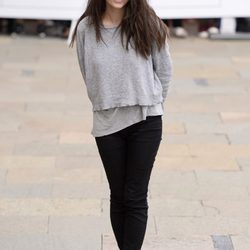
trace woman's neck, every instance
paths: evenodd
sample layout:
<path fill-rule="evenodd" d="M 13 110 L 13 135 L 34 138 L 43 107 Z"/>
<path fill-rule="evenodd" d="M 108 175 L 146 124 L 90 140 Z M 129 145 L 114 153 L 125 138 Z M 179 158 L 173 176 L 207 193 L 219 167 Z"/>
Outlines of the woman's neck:
<path fill-rule="evenodd" d="M 112 7 L 111 5 L 107 4 L 106 7 L 105 13 L 103 15 L 103 24 L 107 26 L 110 26 L 119 25 L 121 21 L 124 14 L 124 8 L 120 8 L 120 9 Z"/>

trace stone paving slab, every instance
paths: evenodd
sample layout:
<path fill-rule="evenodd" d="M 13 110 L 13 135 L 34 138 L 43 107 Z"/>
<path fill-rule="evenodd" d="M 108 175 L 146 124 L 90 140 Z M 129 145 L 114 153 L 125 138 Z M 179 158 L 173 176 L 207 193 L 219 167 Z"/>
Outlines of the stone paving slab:
<path fill-rule="evenodd" d="M 235 217 L 211 216 L 198 216 L 194 217 L 194 216 L 190 217 L 186 216 L 180 217 L 155 216 L 156 223 L 157 227 L 157 233 L 162 236 L 169 237 L 192 237 L 192 235 L 219 235 L 223 234 L 223 235 L 227 234 L 248 235 L 248 237 L 250 233 L 249 229 L 250 217 Z"/>
<path fill-rule="evenodd" d="M 249 123 L 250 121 L 250 112 L 221 112 L 220 115 L 224 123 L 226 122 L 230 122 L 231 124 L 231 122 L 240 123 L 245 122 Z"/>
<path fill-rule="evenodd" d="M 175 250 L 201 250 L 199 249 L 214 250 L 212 242 L 210 238 L 206 236 L 199 236 L 191 238 L 177 238 L 173 237 L 173 238 L 166 237 L 155 235 L 151 235 L 147 233 L 145 236 L 144 243 L 142 249 L 143 250 L 164 250 L 168 249 Z M 103 243 L 103 250 L 116 250 L 118 249 L 115 240 L 114 236 L 109 234 L 104 234 L 102 235 Z"/>
<path fill-rule="evenodd" d="M 19 199 L 28 198 L 50 198 L 52 195 L 52 190 L 53 184 L 51 183 L 28 183 L 30 184 L 24 183 L 19 183 L 17 184 L 6 184 L 1 186 L 0 189 L 0 194 L 1 198 L 21 198 Z"/>
<path fill-rule="evenodd" d="M 200 169 L 221 170 L 238 170 L 239 168 L 237 162 L 231 159 L 227 159 L 227 158 L 221 156 L 219 157 L 215 157 L 215 156 L 212 158 L 208 156 L 192 157 L 183 157 L 161 156 L 157 156 L 154 164 L 161 168 L 173 170 L 192 170 L 196 169 L 200 170 Z"/>
<path fill-rule="evenodd" d="M 238 217 L 243 218 L 249 218 L 250 216 L 250 199 L 245 201 L 223 200 L 218 200 L 214 201 L 210 200 L 209 201 L 205 200 L 202 200 L 203 205 L 205 209 L 208 208 L 207 210 L 209 211 L 207 213 L 208 215 L 211 209 L 212 208 L 216 209 L 219 215 L 223 217 L 230 217 L 234 218 Z"/>
<path fill-rule="evenodd" d="M 51 235 L 47 234 L 40 234 L 28 233 L 26 234 L 20 233 L 16 234 L 0 235 L 1 247 L 5 250 L 34 250 L 32 249 L 41 250 L 68 250 L 72 249 L 77 250 L 86 250 L 101 249 L 101 237 L 97 234 L 89 235 L 85 233 L 81 235 L 77 234 L 66 235 L 60 234 Z"/>
<path fill-rule="evenodd" d="M 232 250 L 234 249 L 230 236 L 226 235 L 214 235 L 212 236 L 215 249 L 223 249 Z"/>
<path fill-rule="evenodd" d="M 6 215 L 1 214 L 0 217 L 0 226 L 1 224 L 0 231 L 0 237 L 3 235 L 13 234 L 16 236 L 20 233 L 47 233 L 48 231 L 48 227 L 49 217 L 45 215 L 41 216 L 41 215 L 37 216 L 25 215 Z"/>
<path fill-rule="evenodd" d="M 250 171 L 250 157 L 246 157 L 242 156 L 243 157 L 240 157 L 236 159 L 238 164 L 239 164 L 240 169 L 244 171 Z"/>
<path fill-rule="evenodd" d="M 190 155 L 195 156 L 206 156 L 219 157 L 225 155 L 226 155 L 228 159 L 232 159 L 233 160 L 238 158 L 242 158 L 246 157 L 250 155 L 250 145 L 240 144 L 227 144 L 227 145 L 206 143 L 207 144 L 189 144 L 188 147 L 188 151 Z"/>
<path fill-rule="evenodd" d="M 208 133 L 198 134 L 168 134 L 167 136 L 166 132 L 163 132 L 163 134 L 162 143 L 171 144 L 216 144 L 214 145 L 221 144 L 229 144 L 229 142 L 228 138 L 226 134 L 212 134 Z"/>
<path fill-rule="evenodd" d="M 91 214 L 87 215 L 54 215 L 50 216 L 49 220 L 48 229 L 48 234 L 53 235 L 63 234 L 66 235 L 82 235 L 82 237 L 86 237 L 84 236 L 89 235 L 97 234 L 101 235 L 102 232 L 107 233 L 112 233 L 111 223 L 105 218 L 107 217 Z"/>
<path fill-rule="evenodd" d="M 0 160 L 1 168 L 18 169 L 27 167 L 44 168 L 53 168 L 55 164 L 55 157 L 46 157 L 28 156 L 24 155 L 20 156 L 7 155 L 3 155 L 5 156 L 0 156 Z"/>
<path fill-rule="evenodd" d="M 246 250 L 250 249 L 250 237 L 248 236 L 232 235 L 231 237 L 233 244 L 235 250 Z"/>
<path fill-rule="evenodd" d="M 56 198 L 79 198 L 77 199 L 86 198 L 97 198 L 101 199 L 104 197 L 108 197 L 109 195 L 109 188 L 107 183 L 103 182 L 99 184 L 95 183 L 96 184 L 90 183 L 66 183 L 63 182 L 54 184 L 51 192 L 51 197 Z"/>
<path fill-rule="evenodd" d="M 34 37 L 19 37 L 15 39 L 8 36 L 0 36 L 0 223 L 0 234 L 1 250 L 31 250 L 35 249 L 48 250 L 118 250 L 113 234 L 109 217 L 109 188 L 95 142 L 90 133 L 92 126 L 92 109 L 79 68 L 75 51 L 67 47 L 65 40 L 54 38 L 39 39 Z M 163 250 L 167 249 L 186 250 L 221 250 L 233 246 L 234 250 L 249 250 L 250 226 L 250 164 L 250 81 L 249 77 L 250 47 L 249 41 L 213 41 L 196 38 L 171 40 L 171 50 L 175 69 L 167 100 L 163 117 L 163 138 L 155 162 L 148 190 L 149 220 L 143 250 Z"/>
<path fill-rule="evenodd" d="M 183 184 L 179 182 L 169 182 L 165 181 L 164 183 L 157 183 L 151 182 L 150 191 L 152 199 L 156 198 L 165 197 L 172 199 L 205 200 L 240 200 L 238 201 L 245 200 L 249 200 L 249 188 L 245 187 L 236 186 L 228 185 L 207 185 L 187 184 Z M 161 178 L 164 180 L 164 177 Z"/>
<path fill-rule="evenodd" d="M 196 169 L 195 172 L 198 184 L 203 185 L 212 185 L 210 186 L 216 185 L 227 186 L 231 185 L 235 187 L 249 187 L 250 185 L 249 178 L 250 180 L 250 175 L 248 172 L 238 171 L 221 171 L 213 172 L 206 170 L 200 170 Z"/>
<path fill-rule="evenodd" d="M 206 214 L 204 208 L 203 204 L 198 200 L 191 200 L 173 199 L 166 197 L 162 197 L 158 198 L 154 197 L 153 198 L 148 200 L 148 203 L 150 207 L 149 209 L 151 214 L 158 216 L 162 216 L 166 215 L 171 217 L 186 216 L 194 217 L 199 216 L 203 216 Z"/>
<path fill-rule="evenodd" d="M 33 198 L 19 199 L 13 199 L 2 198 L 0 201 L 0 215 L 5 216 L 15 216 L 19 215 L 24 216 L 38 216 L 61 215 L 100 215 L 101 200 L 97 199 L 93 199 L 88 198 L 82 199 L 58 198 L 54 199 Z"/>

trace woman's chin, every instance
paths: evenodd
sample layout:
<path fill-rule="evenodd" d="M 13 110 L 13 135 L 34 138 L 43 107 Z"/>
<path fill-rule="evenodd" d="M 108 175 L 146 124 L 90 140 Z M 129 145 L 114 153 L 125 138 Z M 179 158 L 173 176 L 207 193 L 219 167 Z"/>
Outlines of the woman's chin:
<path fill-rule="evenodd" d="M 122 0 L 113 0 L 112 3 L 108 3 L 114 8 L 122 8 L 126 5 L 126 1 Z"/>

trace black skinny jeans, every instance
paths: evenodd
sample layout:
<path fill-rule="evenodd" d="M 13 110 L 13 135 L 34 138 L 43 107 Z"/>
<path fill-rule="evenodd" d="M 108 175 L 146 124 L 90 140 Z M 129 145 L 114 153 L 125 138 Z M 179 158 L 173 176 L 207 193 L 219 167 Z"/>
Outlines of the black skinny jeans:
<path fill-rule="evenodd" d="M 110 190 L 110 216 L 112 228 L 118 245 L 120 250 L 140 250 L 143 243 L 146 229 L 148 214 L 148 205 L 147 201 L 148 185 L 150 178 L 151 172 L 160 143 L 162 139 L 162 115 L 147 116 L 146 120 L 143 120 L 114 133 L 107 135 L 95 138 L 99 153 L 104 167 Z"/>

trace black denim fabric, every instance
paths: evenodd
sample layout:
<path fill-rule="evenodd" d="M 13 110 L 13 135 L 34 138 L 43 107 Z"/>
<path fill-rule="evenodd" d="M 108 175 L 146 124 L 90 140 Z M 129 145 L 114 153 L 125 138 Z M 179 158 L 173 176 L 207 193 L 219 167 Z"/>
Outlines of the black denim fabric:
<path fill-rule="evenodd" d="M 147 116 L 145 120 L 140 121 L 117 132 L 107 135 L 95 138 L 99 153 L 104 167 L 110 190 L 110 218 L 113 231 L 120 250 L 140 250 L 142 246 L 146 230 L 148 215 L 148 204 L 147 200 L 148 194 L 148 188 L 151 172 L 160 143 L 162 139 L 162 115 L 156 115 L 154 116 Z"/>

